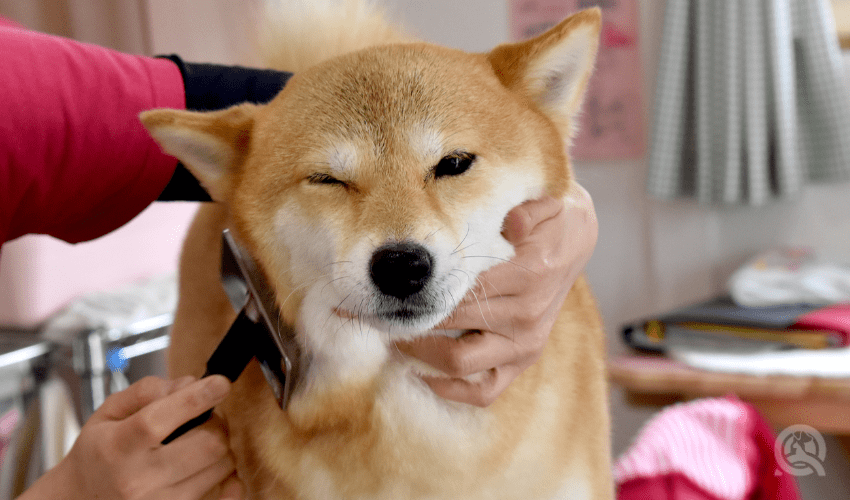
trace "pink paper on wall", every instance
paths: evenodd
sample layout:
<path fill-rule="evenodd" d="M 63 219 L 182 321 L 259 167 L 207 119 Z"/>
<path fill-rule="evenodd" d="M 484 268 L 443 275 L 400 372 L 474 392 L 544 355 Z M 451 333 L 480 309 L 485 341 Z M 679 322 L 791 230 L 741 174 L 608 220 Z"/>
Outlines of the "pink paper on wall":
<path fill-rule="evenodd" d="M 597 64 L 586 95 L 578 137 L 573 141 L 572 156 L 577 159 L 592 160 L 610 160 L 638 158 L 643 156 L 645 143 L 640 51 L 638 31 L 639 11 L 637 0 L 509 0 L 509 22 L 512 40 L 527 39 L 548 29 L 572 13 L 585 8 L 597 6 L 602 9 L 603 23 Z"/>

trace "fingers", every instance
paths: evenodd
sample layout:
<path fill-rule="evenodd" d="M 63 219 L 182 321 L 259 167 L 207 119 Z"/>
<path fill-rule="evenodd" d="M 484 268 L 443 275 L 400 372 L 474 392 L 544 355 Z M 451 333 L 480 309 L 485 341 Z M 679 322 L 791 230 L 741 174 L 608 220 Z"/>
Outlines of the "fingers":
<path fill-rule="evenodd" d="M 450 318 L 437 327 L 443 329 L 484 329 L 502 332 L 501 328 L 514 327 L 527 323 L 523 318 L 540 318 L 554 301 L 559 305 L 591 256 L 598 236 L 598 225 L 590 196 L 579 184 L 573 182 L 565 210 L 562 202 L 550 197 L 526 203 L 515 209 L 530 218 L 533 228 L 522 240 L 514 242 L 516 253 L 510 262 L 495 266 L 481 274 L 478 279 L 479 285 L 464 297 Z"/>
<path fill-rule="evenodd" d="M 538 280 L 512 295 L 486 295 L 482 293 L 476 293 L 471 300 L 465 299 L 458 305 L 449 317 L 438 325 L 436 329 L 453 330 L 481 330 L 495 332 L 515 339 L 522 332 L 535 327 L 541 320 L 552 320 L 572 284 L 563 282 L 568 278 L 561 277 L 556 279 L 551 278 Z"/>
<path fill-rule="evenodd" d="M 168 395 L 172 394 L 185 387 L 197 380 L 197 378 L 192 376 L 185 376 L 174 380 L 173 381 Z"/>
<path fill-rule="evenodd" d="M 230 388 L 230 383 L 224 376 L 214 375 L 192 382 L 176 391 L 149 404 L 131 416 L 129 421 L 134 428 L 138 437 L 152 446 L 157 445 L 177 428 L 186 422 L 218 404 L 225 398 Z"/>
<path fill-rule="evenodd" d="M 114 394 L 108 397 L 91 418 L 98 420 L 121 420 L 134 414 L 149 404 L 168 395 L 172 388 L 174 381 L 169 381 L 153 377 L 145 377 L 125 390 Z"/>
<path fill-rule="evenodd" d="M 458 339 L 440 336 L 421 338 L 411 342 L 398 342 L 396 345 L 401 352 L 416 358 L 446 373 L 447 377 L 419 376 L 435 394 L 445 399 L 483 407 L 489 406 L 521 372 L 536 360 L 538 354 L 532 351 L 521 352 L 523 348 L 509 340 L 491 333 L 476 333 L 466 333 Z"/>
<path fill-rule="evenodd" d="M 186 376 L 175 380 L 165 380 L 155 377 L 146 377 L 133 384 L 125 390 L 109 396 L 92 417 L 96 420 L 121 420 L 134 414 L 149 404 L 170 394 L 188 385 L 196 379 L 190 376 Z"/>
<path fill-rule="evenodd" d="M 598 238 L 598 221 L 593 202 L 589 193 L 577 183 L 573 182 L 564 200 L 567 207 L 567 223 L 568 233 L 571 237 L 571 245 L 577 248 L 576 254 L 584 258 L 581 268 L 586 264 L 593 252 Z"/>
<path fill-rule="evenodd" d="M 185 422 L 221 402 L 230 388 L 230 382 L 222 376 L 212 376 L 202 380 L 186 377 L 172 381 L 150 377 L 136 383 L 126 390 L 110 396 L 85 425 L 66 459 L 69 464 L 65 469 L 76 489 L 87 498 L 155 498 L 196 499 L 225 481 L 234 471 L 234 463 L 229 451 L 226 424 L 215 416 L 211 421 L 165 446 L 161 446 L 162 439 Z M 231 481 L 222 491 L 233 497 L 242 491 Z"/>
<path fill-rule="evenodd" d="M 564 205 L 562 201 L 547 195 L 541 199 L 528 201 L 516 207 L 509 212 L 505 220 L 502 234 L 510 243 L 515 243 L 523 239 L 542 221 L 555 217 L 564 209 Z"/>
<path fill-rule="evenodd" d="M 479 285 L 463 299 L 468 302 L 494 297 L 504 297 L 518 295 L 536 287 L 537 282 L 556 279 L 570 255 L 562 241 L 566 232 L 568 213 L 564 208 L 563 201 L 547 197 L 542 199 L 527 202 L 514 209 L 508 216 L 505 229 L 506 237 L 514 246 L 516 255 L 508 262 L 499 264 L 481 274 L 478 279 Z M 521 232 L 526 233 L 520 238 L 515 237 Z M 525 222 L 517 223 L 522 218 Z M 530 228 L 522 227 L 530 224 Z"/>
<path fill-rule="evenodd" d="M 492 404 L 497 398 L 517 376 L 522 371 L 512 365 L 500 368 L 493 368 L 483 373 L 481 378 L 475 381 L 468 381 L 464 379 L 422 376 L 422 379 L 434 393 L 445 399 L 473 405 L 480 407 L 486 407 Z"/>
<path fill-rule="evenodd" d="M 185 478 L 192 476 L 216 463 L 223 458 L 229 455 L 229 443 L 225 422 L 215 414 L 211 420 L 177 439 L 168 445 L 158 448 L 156 460 L 164 466 L 170 476 L 166 480 L 166 484 L 178 483 Z"/>
<path fill-rule="evenodd" d="M 195 474 L 168 488 L 167 493 L 163 498 L 176 499 L 197 499 L 210 492 L 219 490 L 218 499 L 244 499 L 244 486 L 235 474 L 235 462 L 232 456 L 228 454 Z"/>
<path fill-rule="evenodd" d="M 547 332 L 533 336 L 527 332 L 522 342 L 491 332 L 469 332 L 456 339 L 438 335 L 422 338 L 409 342 L 399 342 L 395 345 L 403 353 L 416 358 L 441 371 L 451 378 L 462 378 L 481 374 L 493 369 L 499 369 L 503 371 L 510 366 L 524 369 L 538 358 L 548 337 Z M 505 376 L 510 375 L 510 371 L 499 374 Z"/>

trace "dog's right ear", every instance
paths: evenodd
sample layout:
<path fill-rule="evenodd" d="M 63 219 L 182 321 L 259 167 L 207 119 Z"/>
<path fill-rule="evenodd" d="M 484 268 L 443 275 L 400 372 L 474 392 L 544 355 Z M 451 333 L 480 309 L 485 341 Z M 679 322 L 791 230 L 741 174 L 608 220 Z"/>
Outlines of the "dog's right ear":
<path fill-rule="evenodd" d="M 212 112 L 197 112 L 169 109 L 158 109 L 140 113 L 140 119 L 151 135 L 164 151 L 180 160 L 204 186 L 214 200 L 219 201 L 227 200 L 233 187 L 234 174 L 239 170 L 247 157 L 254 120 L 253 116 L 258 107 L 250 104 L 244 104 L 223 110 Z"/>

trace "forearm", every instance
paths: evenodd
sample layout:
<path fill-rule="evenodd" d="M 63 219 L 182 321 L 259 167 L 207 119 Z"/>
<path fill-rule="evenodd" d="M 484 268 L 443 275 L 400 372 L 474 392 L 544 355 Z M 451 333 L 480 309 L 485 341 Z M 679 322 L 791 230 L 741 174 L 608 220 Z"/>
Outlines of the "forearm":
<path fill-rule="evenodd" d="M 4 64 L 4 71 L 0 72 L 0 176 L 0 242 L 29 233 L 44 233 L 72 242 L 96 238 L 126 223 L 157 197 L 171 177 L 177 162 L 161 152 L 138 121 L 138 112 L 157 107 L 183 108 L 185 104 L 181 73 L 171 61 L 129 55 L 66 39 L 18 29 L 0 27 L 0 59 Z"/>
<path fill-rule="evenodd" d="M 72 478 L 68 470 L 69 465 L 65 459 L 44 474 L 21 495 L 15 500 L 75 500 L 75 493 L 77 489 L 71 482 Z"/>
<path fill-rule="evenodd" d="M 160 107 L 214 110 L 244 102 L 265 103 L 272 99 L 288 81 L 290 73 L 220 65 L 185 63 L 178 57 L 152 58 L 134 56 L 62 38 L 0 26 L 0 60 L 4 61 L 4 71 L 0 75 L 0 93 L 8 98 L 0 103 L 0 243 L 28 233 L 44 233 L 72 242 L 94 239 L 126 223 L 154 200 L 210 200 L 194 178 L 172 158 L 162 153 L 137 120 L 140 111 Z"/>

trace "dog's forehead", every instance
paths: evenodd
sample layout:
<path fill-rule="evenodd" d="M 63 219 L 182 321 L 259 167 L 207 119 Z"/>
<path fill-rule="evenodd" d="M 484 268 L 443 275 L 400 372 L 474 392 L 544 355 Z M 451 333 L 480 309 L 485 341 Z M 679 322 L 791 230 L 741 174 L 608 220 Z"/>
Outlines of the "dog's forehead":
<path fill-rule="evenodd" d="M 335 120 L 337 126 L 347 128 L 353 136 L 361 136 L 365 133 L 378 134 L 397 129 L 400 123 L 426 123 L 445 126 L 457 120 L 458 116 L 476 105 L 483 106 L 488 94 L 503 91 L 493 71 L 481 56 L 424 44 L 407 44 L 376 47 L 348 54 L 323 63 L 305 72 L 303 82 L 294 91 L 300 95 L 299 106 L 306 107 L 310 116 L 322 121 Z"/>
<path fill-rule="evenodd" d="M 451 152 L 451 147 L 458 147 L 478 135 L 474 123 L 476 113 L 488 112 L 485 94 L 490 91 L 498 92 L 499 82 L 475 55 L 423 44 L 377 47 L 346 55 L 316 66 L 294 78 L 285 90 L 287 105 L 279 109 L 284 122 L 292 132 L 287 138 L 297 137 L 308 143 L 302 145 L 308 161 L 328 165 L 332 171 L 342 172 L 368 160 L 406 156 L 412 160 L 429 161 Z"/>
<path fill-rule="evenodd" d="M 452 148 L 452 144 L 447 138 L 442 128 L 428 121 L 409 123 L 399 127 L 392 135 L 392 144 L 381 144 L 376 138 L 368 136 L 354 138 L 348 137 L 344 134 L 331 134 L 322 139 L 316 139 L 317 143 L 310 156 L 313 163 L 326 165 L 332 173 L 343 175 L 356 173 L 359 165 L 366 163 L 375 163 L 378 158 L 390 156 L 396 159 L 405 158 L 417 164 L 436 160 L 444 155 Z"/>

